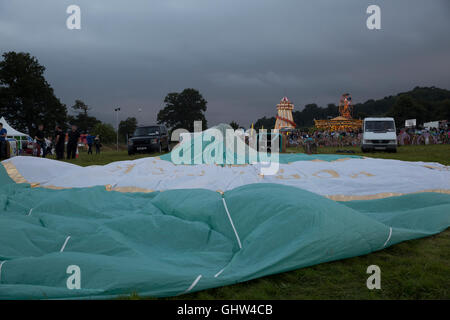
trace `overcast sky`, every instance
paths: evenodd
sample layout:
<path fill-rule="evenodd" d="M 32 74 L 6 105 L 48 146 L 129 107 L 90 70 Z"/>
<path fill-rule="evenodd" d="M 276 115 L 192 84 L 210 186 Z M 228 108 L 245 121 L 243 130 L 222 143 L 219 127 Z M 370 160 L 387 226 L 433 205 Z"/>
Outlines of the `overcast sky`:
<path fill-rule="evenodd" d="M 121 106 L 121 119 L 131 116 L 138 117 L 140 124 L 153 123 L 167 93 L 180 91 L 187 87 L 197 88 L 208 101 L 207 119 L 211 125 L 234 120 L 246 127 L 258 118 L 277 114 L 275 106 L 284 95 L 288 96 L 299 111 L 309 102 L 324 106 L 328 103 L 338 103 L 341 93 L 350 92 L 355 102 L 362 102 L 409 90 L 416 86 L 435 86 L 450 89 L 450 0 L 391 0 L 387 1 L 343 0 L 154 0 L 69 0 L 0 0 L 0 51 L 23 51 L 31 53 L 47 68 L 45 75 L 59 99 L 70 108 L 75 99 L 81 99 L 92 108 L 92 115 L 115 125 L 114 107 Z M 366 26 L 367 8 L 371 3 L 381 6 L 381 30 L 368 30 Z M 70 30 L 66 28 L 67 8 L 71 3 L 81 7 L 81 30 Z"/>

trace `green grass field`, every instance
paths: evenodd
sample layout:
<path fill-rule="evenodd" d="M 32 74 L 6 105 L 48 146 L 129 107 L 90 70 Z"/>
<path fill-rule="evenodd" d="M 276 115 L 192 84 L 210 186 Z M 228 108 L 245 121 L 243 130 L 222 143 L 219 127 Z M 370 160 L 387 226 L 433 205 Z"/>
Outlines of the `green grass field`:
<path fill-rule="evenodd" d="M 450 165 L 450 145 L 418 145 L 402 146 L 398 147 L 397 153 L 379 152 L 374 152 L 362 153 L 360 147 L 344 147 L 340 148 L 332 147 L 322 147 L 318 149 L 318 153 L 335 153 L 339 150 L 352 151 L 356 152 L 348 154 L 352 154 L 375 158 L 396 159 L 398 160 L 411 161 L 438 162 L 445 165 Z M 288 148 L 287 152 L 303 152 L 303 148 Z M 343 155 L 347 153 L 339 153 Z"/>
<path fill-rule="evenodd" d="M 450 228 L 438 235 L 398 244 L 384 250 L 367 255 L 318 265 L 293 271 L 266 277 L 234 285 L 203 291 L 170 299 L 450 299 Z M 381 152 L 364 154 L 360 153 L 360 149 L 355 147 L 335 148 L 320 148 L 319 153 L 335 153 L 337 149 L 352 150 L 357 154 L 370 157 L 395 159 L 413 161 L 437 162 L 450 166 L 450 145 L 429 145 L 427 146 L 408 146 L 400 147 L 397 153 L 387 153 Z M 69 162 L 84 166 L 104 164 L 114 161 L 134 159 L 150 155 L 137 155 L 129 158 L 125 150 L 117 152 L 111 149 L 107 149 L 100 156 L 92 155 L 81 152 L 79 158 Z M 366 271 L 368 266 L 373 264 L 381 267 L 381 290 L 369 290 L 366 286 L 367 276 Z M 303 152 L 299 149 L 290 148 L 287 152 Z M 133 299 L 143 299 L 144 297 L 132 296 Z"/>

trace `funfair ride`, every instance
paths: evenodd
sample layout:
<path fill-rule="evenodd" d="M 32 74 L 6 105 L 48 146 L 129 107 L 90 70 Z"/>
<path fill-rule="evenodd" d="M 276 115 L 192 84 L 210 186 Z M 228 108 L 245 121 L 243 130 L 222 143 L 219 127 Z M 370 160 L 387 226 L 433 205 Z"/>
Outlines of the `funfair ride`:
<path fill-rule="evenodd" d="M 334 131 L 349 131 L 358 130 L 362 128 L 363 121 L 359 119 L 353 119 L 352 116 L 353 108 L 351 95 L 348 93 L 344 93 L 341 97 L 339 105 L 339 116 L 332 119 L 326 120 L 314 120 L 316 128 L 323 130 Z"/>
<path fill-rule="evenodd" d="M 283 97 L 283 98 L 277 106 L 277 113 L 275 127 L 274 129 L 278 131 L 284 129 L 295 129 L 296 125 L 293 119 L 293 115 L 292 112 L 294 108 L 294 106 L 289 100 L 287 97 Z"/>

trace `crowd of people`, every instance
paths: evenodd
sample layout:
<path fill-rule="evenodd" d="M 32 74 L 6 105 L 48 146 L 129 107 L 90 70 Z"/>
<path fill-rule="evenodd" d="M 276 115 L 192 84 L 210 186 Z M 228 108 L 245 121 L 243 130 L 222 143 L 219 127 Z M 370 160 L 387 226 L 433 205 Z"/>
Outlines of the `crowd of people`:
<path fill-rule="evenodd" d="M 70 130 L 67 133 L 63 131 L 62 127 L 58 125 L 56 127 L 53 136 L 46 135 L 44 125 L 40 124 L 32 137 L 31 136 L 32 142 L 22 144 L 23 153 L 30 153 L 26 150 L 33 150 L 29 152 L 34 156 L 43 157 L 45 158 L 48 155 L 56 155 L 56 159 L 60 160 L 67 159 L 75 159 L 80 142 L 87 147 L 87 153 L 92 155 L 94 147 L 96 155 L 100 154 L 102 146 L 99 135 L 81 134 L 76 125 L 72 125 Z M 1 122 L 0 125 L 0 160 L 8 158 L 8 133 Z"/>
<path fill-rule="evenodd" d="M 336 147 L 357 146 L 361 146 L 362 130 L 337 131 L 315 130 L 309 131 L 295 131 L 289 134 L 289 146 L 304 146 L 307 141 L 311 141 L 313 140 L 318 147 Z M 419 129 L 402 129 L 397 132 L 398 145 L 450 144 L 450 129 L 438 129 L 434 128 L 428 129 L 421 128 Z"/>
<path fill-rule="evenodd" d="M 417 130 L 413 129 L 403 129 L 399 132 L 397 137 L 399 145 L 403 145 L 438 144 L 450 144 L 450 129 L 442 129 L 432 128 L 428 130 L 426 129 Z"/>
<path fill-rule="evenodd" d="M 70 130 L 66 133 L 62 130 L 61 126 L 57 125 L 55 129 L 55 133 L 53 137 L 45 137 L 43 125 L 39 125 L 36 133 L 34 137 L 36 149 L 33 153 L 35 155 L 45 157 L 49 154 L 56 155 L 56 159 L 60 160 L 67 159 L 75 159 L 77 154 L 79 143 L 82 142 L 82 137 L 86 142 L 87 149 L 88 154 L 93 154 L 92 148 L 95 146 L 96 154 L 100 154 L 102 144 L 101 144 L 99 135 L 81 134 L 76 125 L 72 125 Z M 66 150 L 66 157 L 63 156 Z"/>
<path fill-rule="evenodd" d="M 362 135 L 362 131 L 335 131 L 315 130 L 308 132 L 302 131 L 290 134 L 289 144 L 295 146 L 302 146 L 308 141 L 314 141 L 318 147 L 335 147 L 352 146 L 359 145 Z"/>

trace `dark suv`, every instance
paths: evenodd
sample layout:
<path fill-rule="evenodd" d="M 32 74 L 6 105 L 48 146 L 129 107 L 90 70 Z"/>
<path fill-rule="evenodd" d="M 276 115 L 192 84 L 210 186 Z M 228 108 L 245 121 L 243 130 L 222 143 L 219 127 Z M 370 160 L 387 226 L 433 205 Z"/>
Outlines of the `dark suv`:
<path fill-rule="evenodd" d="M 133 135 L 128 141 L 128 154 L 130 155 L 134 154 L 138 152 L 149 152 L 156 151 L 161 153 L 164 150 L 170 151 L 170 146 L 168 132 L 166 127 L 162 125 L 154 125 L 150 126 L 142 126 L 137 128 Z"/>

